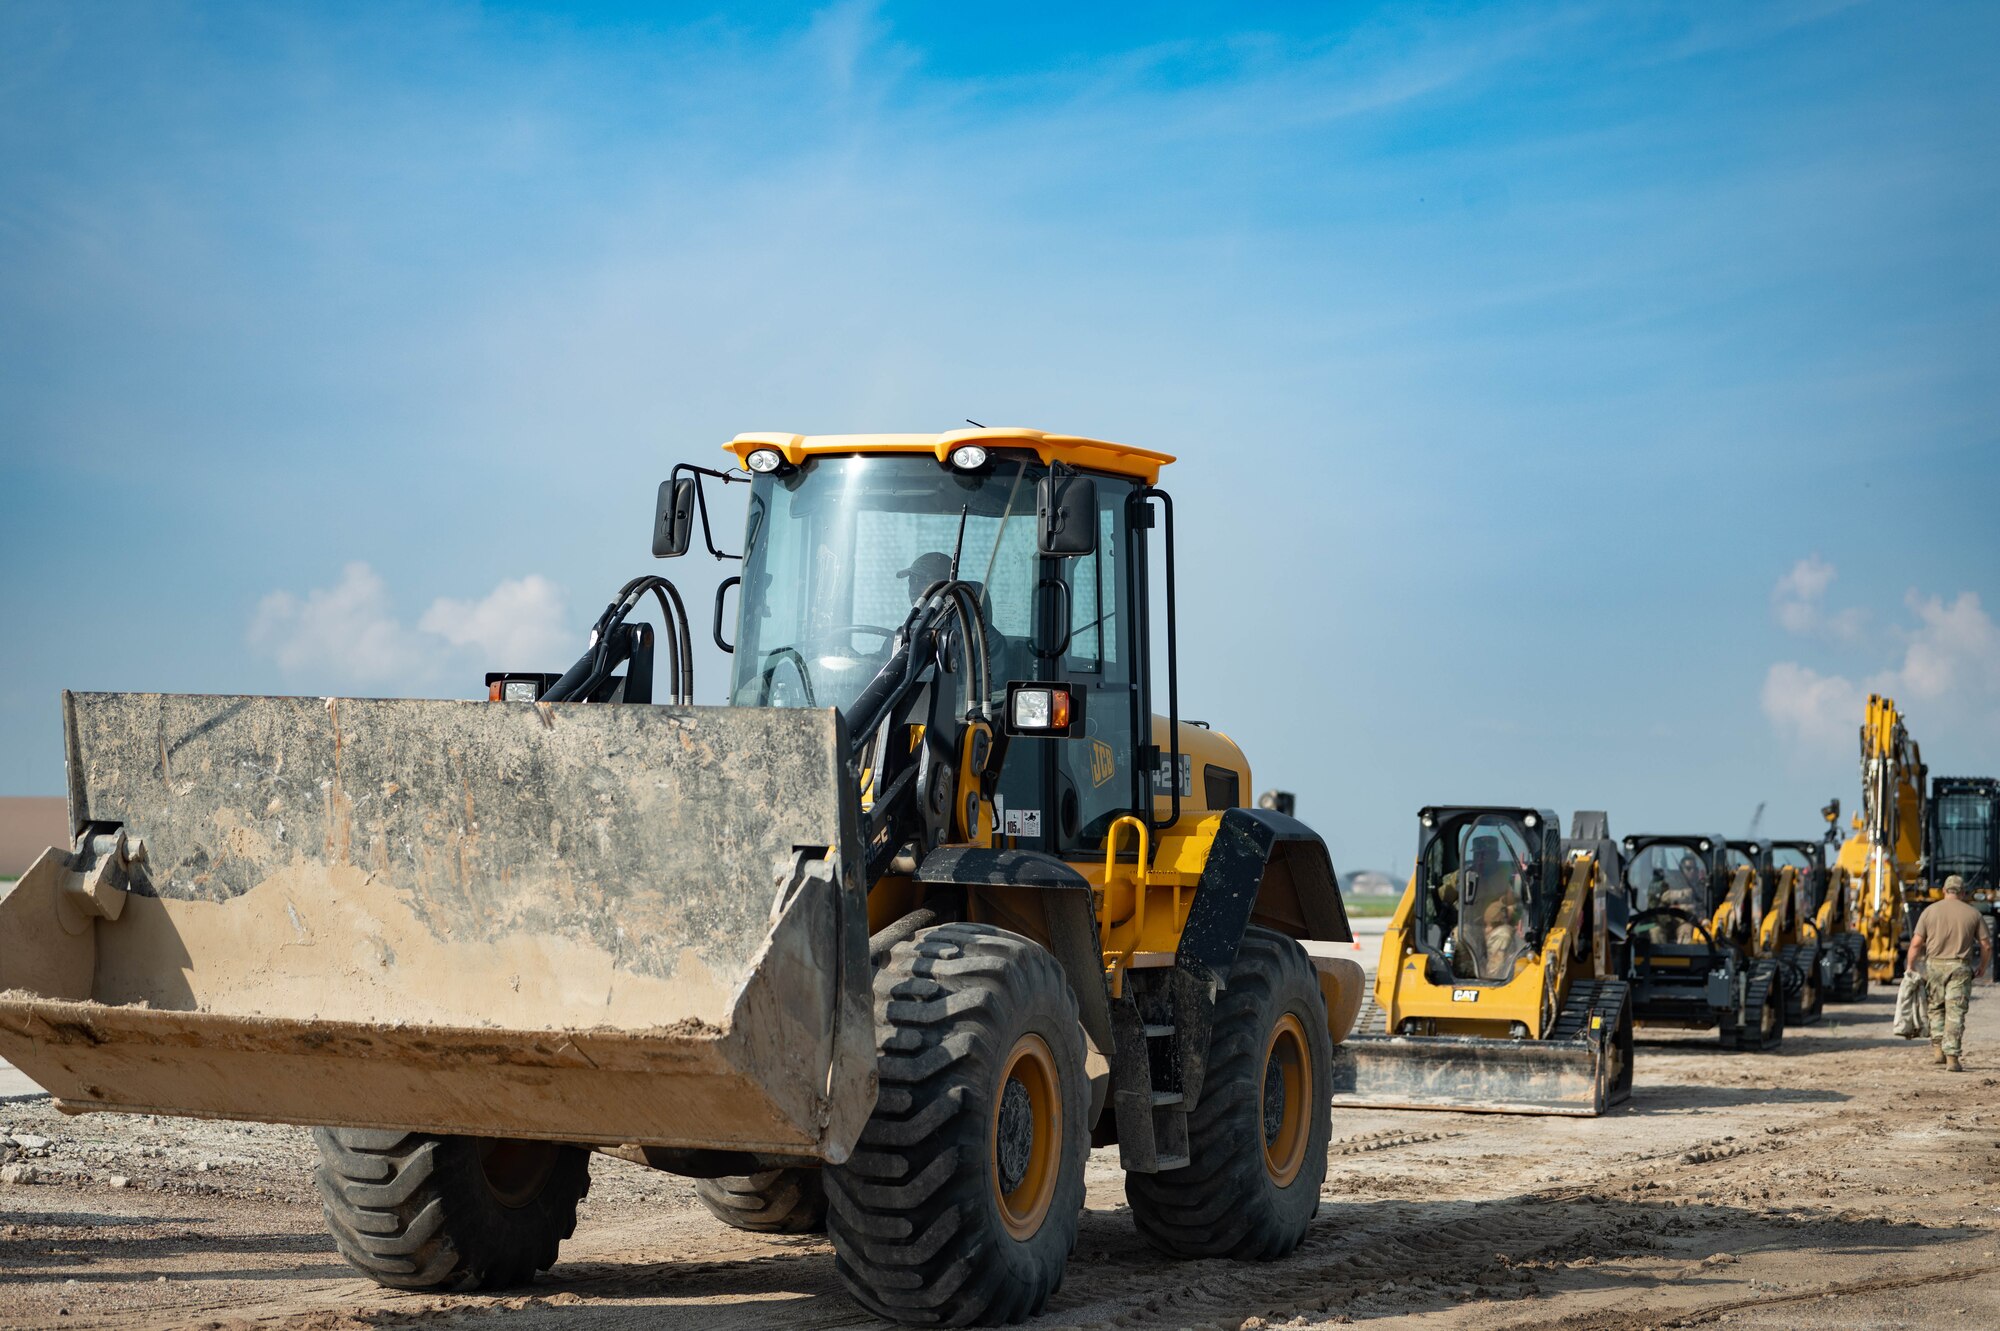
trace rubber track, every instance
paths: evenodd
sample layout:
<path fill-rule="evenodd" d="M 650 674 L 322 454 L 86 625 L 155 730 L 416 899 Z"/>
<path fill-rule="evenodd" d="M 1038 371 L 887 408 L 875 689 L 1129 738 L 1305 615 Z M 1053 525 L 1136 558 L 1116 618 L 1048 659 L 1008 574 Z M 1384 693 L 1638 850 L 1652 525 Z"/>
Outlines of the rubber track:
<path fill-rule="evenodd" d="M 424 1290 L 474 1290 L 525 1283 L 555 1262 L 561 1242 L 574 1232 L 577 1203 L 589 1190 L 587 1152 L 564 1147 L 539 1202 L 494 1223 L 495 1204 L 489 1198 L 473 1139 L 393 1131 L 317 1128 L 313 1134 L 322 1159 L 314 1179 L 328 1229 L 340 1254 L 359 1271 L 387 1287 Z"/>
<path fill-rule="evenodd" d="M 823 1171 L 838 1273 L 851 1294 L 868 1310 L 896 1321 L 919 1324 L 1008 1323 L 1038 1314 L 1057 1285 L 1074 1238 L 1083 1199 L 1083 1157 L 1087 1154 L 1081 1032 L 1075 996 L 1053 956 L 1028 939 L 984 925 L 948 922 L 897 945 L 874 979 L 880 1087 L 876 1109 L 849 1161 Z M 1045 1012 L 1052 1004 L 1055 1024 L 1074 1034 L 1069 1057 L 1057 1047 L 1058 1062 L 1072 1062 L 1064 1172 L 1043 1229 L 1027 1244 L 1016 1244 L 1001 1228 L 988 1192 L 988 1079 L 1006 1053 L 993 1032 L 1017 1028 L 1023 1012 Z M 1054 1278 L 1023 1278 L 1023 1249 L 1031 1249 Z"/>
<path fill-rule="evenodd" d="M 1127 1174 L 1126 1191 L 1135 1224 L 1149 1243 L 1173 1255 L 1267 1260 L 1285 1255 L 1303 1238 L 1313 1211 L 1292 1217 L 1265 1174 L 1260 1135 L 1244 1140 L 1245 1103 L 1257 1096 L 1271 1011 L 1283 991 L 1319 993 L 1309 960 L 1293 940 L 1255 926 L 1247 928 L 1225 989 L 1217 998 L 1204 1094 L 1189 1116 L 1190 1165 L 1158 1174 Z M 1329 1081 L 1330 1044 L 1324 1040 L 1325 1020 L 1321 1007 L 1313 1053 L 1319 1063 L 1313 1079 L 1319 1095 L 1305 1163 L 1292 1186 L 1316 1193 L 1324 1176 L 1330 1130 Z"/>

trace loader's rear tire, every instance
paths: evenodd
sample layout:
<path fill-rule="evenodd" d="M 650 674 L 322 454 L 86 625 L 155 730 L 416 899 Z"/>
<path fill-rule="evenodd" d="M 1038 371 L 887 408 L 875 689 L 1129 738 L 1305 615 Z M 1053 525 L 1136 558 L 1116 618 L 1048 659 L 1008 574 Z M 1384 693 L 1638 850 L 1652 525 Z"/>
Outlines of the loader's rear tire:
<path fill-rule="evenodd" d="M 588 1151 L 559 1143 L 387 1131 L 320 1128 L 313 1135 L 322 1161 L 314 1176 L 325 1218 L 339 1252 L 359 1271 L 384 1286 L 416 1290 L 479 1290 L 526 1284 L 556 1261 L 560 1243 L 574 1232 L 577 1205 L 589 1188 Z"/>
<path fill-rule="evenodd" d="M 872 1313 L 908 1324 L 1012 1323 L 1037 1315 L 1060 1284 L 1079 1226 L 1088 1143 L 1088 1083 L 1077 1001 L 1059 965 L 1046 950 L 1024 937 L 981 924 L 947 922 L 896 944 L 874 979 L 880 1086 L 876 1108 L 849 1160 L 823 1170 L 836 1268 L 852 1296 Z"/>
<path fill-rule="evenodd" d="M 1301 1242 L 1318 1207 L 1331 1127 L 1331 1045 L 1323 999 L 1310 959 L 1293 939 L 1253 925 L 1247 929 L 1214 1012 L 1208 1063 L 1199 1101 L 1189 1116 L 1189 1165 L 1153 1174 L 1127 1174 L 1126 1193 L 1137 1230 L 1153 1247 L 1176 1257 L 1268 1260 L 1283 1257 Z"/>
<path fill-rule="evenodd" d="M 697 1180 L 696 1190 L 699 1200 L 717 1218 L 734 1228 L 759 1233 L 792 1234 L 820 1232 L 826 1228 L 826 1198 L 820 1169 L 787 1167 L 746 1175 Z"/>

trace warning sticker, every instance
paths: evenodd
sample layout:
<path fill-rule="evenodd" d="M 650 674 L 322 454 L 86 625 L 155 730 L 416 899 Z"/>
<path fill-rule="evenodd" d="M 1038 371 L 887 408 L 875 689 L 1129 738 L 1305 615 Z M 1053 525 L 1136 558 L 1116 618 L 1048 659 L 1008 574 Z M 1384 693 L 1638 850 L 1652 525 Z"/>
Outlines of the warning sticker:
<path fill-rule="evenodd" d="M 1010 809 L 1005 812 L 1005 831 L 1007 835 L 1016 836 L 1039 837 L 1041 833 L 1041 811 L 1037 809 Z"/>

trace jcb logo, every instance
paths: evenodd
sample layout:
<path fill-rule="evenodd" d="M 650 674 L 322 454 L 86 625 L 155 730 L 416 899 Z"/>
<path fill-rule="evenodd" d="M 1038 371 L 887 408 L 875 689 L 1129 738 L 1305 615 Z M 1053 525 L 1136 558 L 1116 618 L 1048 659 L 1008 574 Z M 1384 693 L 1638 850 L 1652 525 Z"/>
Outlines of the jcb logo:
<path fill-rule="evenodd" d="M 1093 787 L 1100 787 L 1112 780 L 1116 774 L 1116 757 L 1115 752 L 1110 745 L 1100 740 L 1091 739 L 1091 776 Z"/>

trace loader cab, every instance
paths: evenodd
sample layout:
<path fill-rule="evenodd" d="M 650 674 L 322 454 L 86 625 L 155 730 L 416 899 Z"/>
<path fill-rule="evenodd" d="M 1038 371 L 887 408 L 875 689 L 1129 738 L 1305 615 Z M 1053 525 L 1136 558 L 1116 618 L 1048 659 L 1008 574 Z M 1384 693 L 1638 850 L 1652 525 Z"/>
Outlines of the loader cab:
<path fill-rule="evenodd" d="M 1933 779 L 1926 814 L 1926 877 L 1933 890 L 1940 889 L 1945 878 L 1955 874 L 1963 877 L 1972 900 L 1990 902 L 2000 895 L 2000 782 L 1990 778 L 1942 777 Z"/>
<path fill-rule="evenodd" d="M 1518 960 L 1535 952 L 1562 893 L 1562 842 L 1559 825 L 1552 811 L 1523 808 L 1433 806 L 1420 811 L 1420 837 L 1416 871 L 1418 889 L 1411 928 L 1417 945 L 1456 980 L 1472 984 L 1503 984 L 1512 978 Z"/>
<path fill-rule="evenodd" d="M 1050 448 L 1032 437 L 871 436 L 843 450 L 838 439 L 743 435 L 733 446 L 751 473 L 729 699 L 732 706 L 834 707 L 847 716 L 891 657 L 913 606 L 943 582 L 963 582 L 976 603 L 981 644 L 953 631 L 936 688 L 954 694 L 929 711 L 935 725 L 981 715 L 991 728 L 998 775 L 991 785 L 990 833 L 995 844 L 1059 854 L 1101 853 L 1110 825 L 1122 815 L 1152 812 L 1154 767 L 1148 612 L 1148 536 L 1156 511 L 1151 480 L 1164 456 L 1136 450 Z M 1068 532 L 1051 553 L 1046 512 L 1052 477 L 1089 508 L 1066 514 Z M 1066 688 L 1058 717 L 1032 684 Z M 986 660 L 984 697 L 972 657 L 982 646 Z"/>

